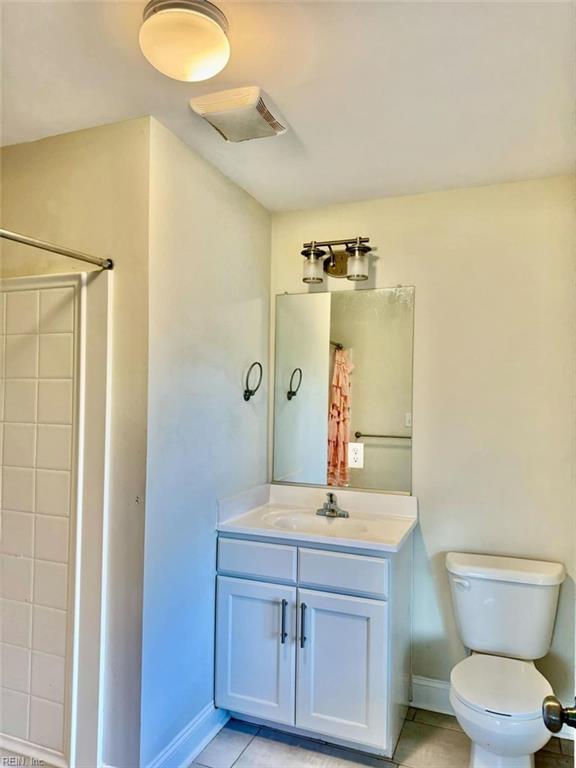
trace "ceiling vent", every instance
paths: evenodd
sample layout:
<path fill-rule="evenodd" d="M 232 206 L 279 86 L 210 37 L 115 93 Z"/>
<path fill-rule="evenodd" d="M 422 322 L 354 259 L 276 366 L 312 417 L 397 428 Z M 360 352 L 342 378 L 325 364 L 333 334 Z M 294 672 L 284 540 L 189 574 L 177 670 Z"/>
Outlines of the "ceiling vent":
<path fill-rule="evenodd" d="M 192 110 L 210 123 L 228 142 L 239 142 L 274 136 L 285 133 L 287 129 L 265 104 L 260 87 L 254 86 L 223 91 L 205 95 L 191 99 L 190 106 Z"/>

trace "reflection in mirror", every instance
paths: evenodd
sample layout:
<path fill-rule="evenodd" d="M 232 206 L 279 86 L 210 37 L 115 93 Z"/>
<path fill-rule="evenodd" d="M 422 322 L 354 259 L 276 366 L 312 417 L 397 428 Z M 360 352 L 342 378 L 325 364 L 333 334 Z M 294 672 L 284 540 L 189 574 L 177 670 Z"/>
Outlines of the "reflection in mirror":
<path fill-rule="evenodd" d="M 276 308 L 276 356 L 274 402 L 274 481 L 403 492 L 411 492 L 412 376 L 414 288 L 400 288 L 277 296 Z"/>

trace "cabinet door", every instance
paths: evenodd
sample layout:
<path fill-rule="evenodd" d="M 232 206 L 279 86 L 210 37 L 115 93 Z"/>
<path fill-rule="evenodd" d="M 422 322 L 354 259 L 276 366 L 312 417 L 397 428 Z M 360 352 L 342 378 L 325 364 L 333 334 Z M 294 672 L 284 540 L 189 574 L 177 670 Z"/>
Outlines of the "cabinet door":
<path fill-rule="evenodd" d="M 375 600 L 337 595 L 309 590 L 298 589 L 298 612 L 299 620 L 296 721 L 298 727 L 339 738 L 386 749 L 387 651 L 387 603 Z"/>
<path fill-rule="evenodd" d="M 296 588 L 224 577 L 217 578 L 216 677 L 216 704 L 220 707 L 290 725 L 294 725 Z"/>

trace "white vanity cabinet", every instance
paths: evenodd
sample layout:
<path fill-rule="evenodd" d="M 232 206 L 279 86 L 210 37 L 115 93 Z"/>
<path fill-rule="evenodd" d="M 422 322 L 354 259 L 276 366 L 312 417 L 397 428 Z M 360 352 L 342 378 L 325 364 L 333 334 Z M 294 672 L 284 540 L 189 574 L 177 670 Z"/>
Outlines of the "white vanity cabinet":
<path fill-rule="evenodd" d="M 279 725 L 289 730 L 388 756 L 393 753 L 405 713 L 409 695 L 410 573 L 410 545 L 390 557 L 347 552 L 337 548 L 315 548 L 296 542 L 289 545 L 220 536 L 219 542 L 216 644 L 216 705 L 243 719 Z"/>
<path fill-rule="evenodd" d="M 340 739 L 384 748 L 386 709 L 387 603 L 360 598 L 299 589 L 298 598 L 300 625 L 298 652 L 296 701 L 296 726 Z"/>
<path fill-rule="evenodd" d="M 217 706 L 289 725 L 294 723 L 294 703 L 296 683 L 294 629 L 296 609 L 296 588 L 219 576 L 217 598 Z"/>

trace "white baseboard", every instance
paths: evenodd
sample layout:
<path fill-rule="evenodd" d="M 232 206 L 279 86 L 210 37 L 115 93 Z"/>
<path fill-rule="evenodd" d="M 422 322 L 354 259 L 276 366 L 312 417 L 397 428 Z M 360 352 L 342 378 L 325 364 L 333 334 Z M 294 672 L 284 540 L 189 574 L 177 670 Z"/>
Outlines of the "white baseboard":
<path fill-rule="evenodd" d="M 13 737 L 4 734 L 0 734 L 0 749 L 4 750 L 38 761 L 40 765 L 44 764 L 58 768 L 68 768 L 68 761 L 60 754 L 53 751 Z"/>
<path fill-rule="evenodd" d="M 412 676 L 412 706 L 416 708 L 454 716 L 454 712 L 449 701 L 449 683 L 443 681 L 417 676 Z"/>
<path fill-rule="evenodd" d="M 450 704 L 449 697 L 449 683 L 444 681 L 437 680 L 418 676 L 412 676 L 412 698 L 411 705 L 416 708 L 454 716 L 454 712 Z M 570 740 L 574 740 L 574 730 L 565 726 L 561 730 L 557 735 L 558 738 Z"/>
<path fill-rule="evenodd" d="M 176 736 L 148 765 L 147 768 L 188 768 L 197 756 L 223 727 L 229 719 L 229 714 L 226 710 L 216 709 L 211 702 L 186 726 Z"/>

